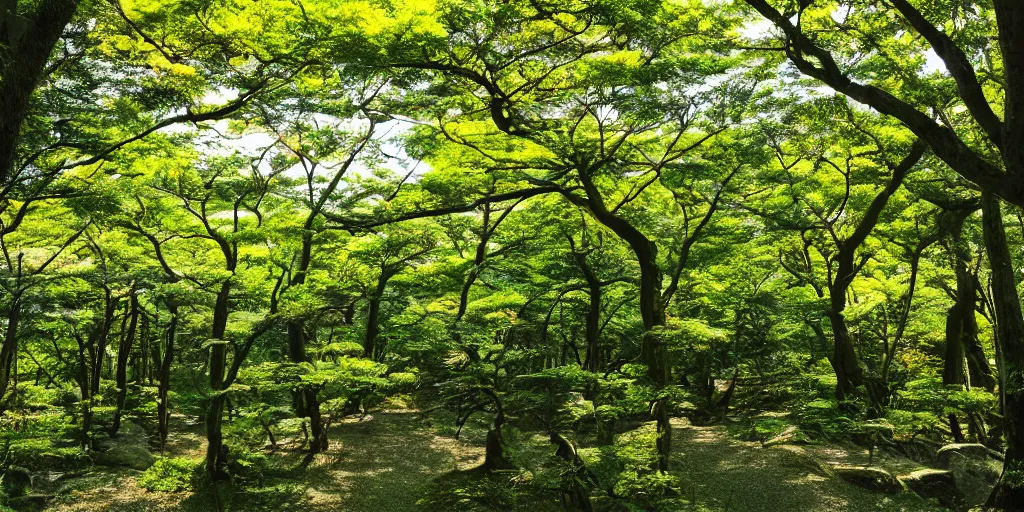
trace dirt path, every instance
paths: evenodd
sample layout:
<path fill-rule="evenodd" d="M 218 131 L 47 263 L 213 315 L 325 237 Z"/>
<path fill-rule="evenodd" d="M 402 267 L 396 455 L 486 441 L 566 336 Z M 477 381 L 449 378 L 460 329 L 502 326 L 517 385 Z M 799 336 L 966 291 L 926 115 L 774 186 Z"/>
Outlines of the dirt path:
<path fill-rule="evenodd" d="M 936 510 L 914 496 L 875 494 L 822 473 L 821 462 L 857 462 L 862 455 L 852 448 L 783 446 L 764 448 L 758 443 L 744 442 L 731 437 L 723 427 L 691 427 L 683 420 L 675 420 L 673 470 L 682 480 L 684 494 L 713 512 L 754 511 L 772 512 L 851 511 L 919 511 Z M 433 479 L 456 469 L 469 469 L 483 462 L 481 439 L 457 440 L 439 435 L 412 411 L 381 412 L 361 419 L 347 419 L 331 429 L 331 450 L 317 457 L 305 471 L 299 470 L 275 481 L 300 485 L 306 499 L 296 511 L 401 512 L 417 510 L 416 502 Z M 79 487 L 83 489 L 62 497 L 46 510 L 65 512 L 124 511 L 186 511 L 211 510 L 211 502 L 196 495 L 147 492 L 136 484 L 137 472 L 104 470 L 93 472 Z M 198 431 L 180 432 L 169 446 L 170 455 L 200 458 L 204 447 Z M 301 452 L 274 455 L 299 461 Z M 881 465 L 899 464 L 901 460 L 893 459 Z"/>
<path fill-rule="evenodd" d="M 299 510 L 313 512 L 343 511 L 360 512 L 401 512 L 414 510 L 425 488 L 435 477 L 457 469 L 466 469 L 482 464 L 484 449 L 469 442 L 440 436 L 420 421 L 414 411 L 394 411 L 374 414 L 361 419 L 345 419 L 330 430 L 331 445 L 328 451 L 318 456 L 305 471 L 298 470 L 284 478 L 275 478 L 273 483 L 292 483 L 305 487 L 306 501 Z M 59 497 L 44 510 L 56 512 L 209 511 L 213 505 L 209 499 L 192 494 L 149 492 L 137 485 L 138 472 L 99 468 L 74 486 L 80 489 Z M 197 426 L 180 425 L 168 443 L 167 456 L 202 459 L 205 449 L 205 441 Z M 272 456 L 287 459 L 296 465 L 302 457 L 300 452 L 280 452 Z"/>
<path fill-rule="evenodd" d="M 447 437 L 440 437 L 417 420 L 415 414 L 404 412 L 379 413 L 363 420 L 348 420 L 331 430 L 332 448 L 325 456 L 318 457 L 310 466 L 308 480 L 312 511 L 391 511 L 400 512 L 416 510 L 416 503 L 432 479 L 450 471 L 478 466 L 483 463 L 483 448 Z"/>
<path fill-rule="evenodd" d="M 760 443 L 740 441 L 728 435 L 724 427 L 693 427 L 682 421 L 673 421 L 674 471 L 683 481 L 686 495 L 711 510 L 724 512 L 745 511 L 773 512 L 914 511 L 940 510 L 911 495 L 890 495 L 871 492 L 827 475 L 820 468 L 820 463 L 860 461 L 861 454 L 830 446 L 827 451 L 790 445 L 763 448 Z M 879 463 L 885 466 L 900 464 L 899 459 Z"/>

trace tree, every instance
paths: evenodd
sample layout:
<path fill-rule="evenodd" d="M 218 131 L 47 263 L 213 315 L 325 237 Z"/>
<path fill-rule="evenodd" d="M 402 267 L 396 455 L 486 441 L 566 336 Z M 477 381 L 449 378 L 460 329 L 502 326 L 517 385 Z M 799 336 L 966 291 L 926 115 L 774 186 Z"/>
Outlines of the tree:
<path fill-rule="evenodd" d="M 767 0 L 744 0 L 782 33 L 783 45 L 780 49 L 801 72 L 825 83 L 837 91 L 898 120 L 930 146 L 933 152 L 956 172 L 982 189 L 997 195 L 1019 207 L 1024 207 L 1024 161 L 1016 149 L 1024 136 L 1024 121 L 1020 120 L 1024 107 L 1019 90 L 1024 87 L 1024 75 L 1014 66 L 1024 40 L 1013 28 L 1024 10 L 1009 1 L 996 1 L 993 11 L 999 31 L 999 45 L 1003 60 L 1001 83 L 1005 84 L 1005 120 L 1000 120 L 986 96 L 986 83 L 979 80 L 973 55 L 992 55 L 996 50 L 991 38 L 976 38 L 971 42 L 981 46 L 967 46 L 966 40 L 985 18 L 986 11 L 964 10 L 963 29 L 951 33 L 943 31 L 926 16 L 937 14 L 938 10 L 924 13 L 907 0 L 890 0 L 887 7 L 870 13 L 854 8 L 852 2 L 829 2 L 828 6 L 788 5 L 781 12 Z M 920 64 L 911 59 L 900 60 L 897 56 L 919 56 L 929 46 L 942 60 L 956 86 L 957 94 L 950 99 L 939 87 L 919 78 Z M 892 10 L 898 12 L 900 23 L 889 25 L 888 31 L 912 29 L 922 37 L 906 44 L 906 38 L 897 38 L 897 48 L 886 48 L 878 42 L 891 38 L 863 27 Z M 916 77 L 905 89 L 876 85 L 862 78 L 877 64 L 887 65 Z M 826 43 L 824 35 L 851 34 L 858 48 L 878 49 L 874 58 L 861 62 L 841 48 L 853 48 L 841 39 Z M 980 147 L 992 147 L 1001 155 L 1002 167 L 988 158 Z M 947 114 L 954 103 L 965 106 L 969 117 Z M 920 87 L 924 101 L 901 99 L 915 94 L 914 87 Z M 838 20 L 830 17 L 832 10 L 843 13 Z M 936 115 L 925 114 L 922 109 L 936 109 Z M 988 62 L 992 74 L 1001 73 Z M 793 23 L 792 14 L 800 14 Z M 980 130 L 980 137 L 971 132 Z"/>
<path fill-rule="evenodd" d="M 833 333 L 833 353 L 829 360 L 837 376 L 836 396 L 841 401 L 856 388 L 865 384 L 865 377 L 844 317 L 849 289 L 854 279 L 871 257 L 859 250 L 878 223 L 889 200 L 898 191 L 906 177 L 924 155 L 925 145 L 915 141 L 899 160 L 888 155 L 889 151 L 860 119 L 845 104 L 831 105 L 822 103 L 820 113 L 831 122 L 844 122 L 848 131 L 842 134 L 844 146 L 833 146 L 828 140 L 818 145 L 786 147 L 777 139 L 773 143 L 780 175 L 778 180 L 787 187 L 774 196 L 774 201 L 799 211 L 795 217 L 791 212 L 777 214 L 760 205 L 752 210 L 764 212 L 768 222 L 798 232 L 801 246 L 789 251 L 796 257 L 789 260 L 780 255 L 780 265 L 802 284 L 812 286 L 820 299 L 828 296 L 827 316 Z M 870 199 L 863 194 L 864 186 L 853 181 L 871 169 L 885 169 L 891 176 Z M 824 269 L 824 286 L 818 280 L 821 273 L 815 271 L 815 260 L 809 251 L 815 249 Z M 849 213 L 859 210 L 861 216 L 854 221 Z M 763 189 L 746 198 L 751 199 L 771 189 Z M 873 400 L 876 405 L 882 402 L 876 395 Z"/>

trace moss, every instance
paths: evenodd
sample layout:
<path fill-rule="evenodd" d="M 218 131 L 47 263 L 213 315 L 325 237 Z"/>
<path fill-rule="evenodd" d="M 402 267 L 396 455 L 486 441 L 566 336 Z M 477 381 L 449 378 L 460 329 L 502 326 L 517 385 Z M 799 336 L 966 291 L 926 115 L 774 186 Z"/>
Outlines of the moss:
<path fill-rule="evenodd" d="M 175 492 L 191 489 L 202 465 L 201 461 L 180 457 L 175 458 L 163 458 L 158 460 L 140 476 L 138 481 L 139 485 L 150 491 Z"/>

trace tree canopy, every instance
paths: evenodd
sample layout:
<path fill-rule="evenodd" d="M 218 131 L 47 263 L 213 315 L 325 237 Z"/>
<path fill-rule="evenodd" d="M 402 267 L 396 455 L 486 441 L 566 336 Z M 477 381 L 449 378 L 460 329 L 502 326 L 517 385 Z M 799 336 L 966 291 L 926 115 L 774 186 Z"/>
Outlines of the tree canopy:
<path fill-rule="evenodd" d="M 414 497 L 424 510 L 728 510 L 730 504 L 698 497 L 695 473 L 679 462 L 692 448 L 695 427 L 762 444 L 859 445 L 868 451 L 867 469 L 815 462 L 824 478 L 901 491 L 899 510 L 1024 509 L 1024 319 L 1020 299 L 1024 253 L 1024 5 L 1018 1 L 820 0 L 9 0 L 0 5 L 0 480 L 0 509 L 48 510 L 99 467 L 142 470 L 129 485 L 219 509 L 257 510 L 317 504 L 316 469 L 350 462 L 338 440 L 378 414 L 398 422 L 408 443 L 425 432 L 481 449 L 479 468 L 436 477 Z M 874 467 L 877 451 L 921 470 L 895 476 Z M 42 474 L 73 472 L 76 484 L 59 488 Z M 183 452 L 181 437 L 190 435 L 200 447 Z M 398 485 L 381 474 L 373 489 Z"/>

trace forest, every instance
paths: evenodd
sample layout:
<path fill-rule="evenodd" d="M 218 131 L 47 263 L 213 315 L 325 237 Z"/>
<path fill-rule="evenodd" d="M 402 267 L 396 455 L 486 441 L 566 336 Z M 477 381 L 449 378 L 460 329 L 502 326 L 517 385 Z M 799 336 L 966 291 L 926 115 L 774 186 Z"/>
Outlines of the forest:
<path fill-rule="evenodd" d="M 0 21 L 0 511 L 704 511 L 1024 511 L 1024 1 L 996 0 L 2 0 Z"/>

